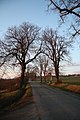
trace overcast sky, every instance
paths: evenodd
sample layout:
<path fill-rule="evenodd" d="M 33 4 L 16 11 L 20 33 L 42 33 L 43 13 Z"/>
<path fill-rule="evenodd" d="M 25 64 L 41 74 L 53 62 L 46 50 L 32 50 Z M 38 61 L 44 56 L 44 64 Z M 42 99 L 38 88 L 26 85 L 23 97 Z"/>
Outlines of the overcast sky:
<path fill-rule="evenodd" d="M 48 4 L 47 0 L 0 0 L 0 39 L 3 38 L 4 35 L 8 28 L 9 27 L 13 25 L 17 25 L 17 26 L 23 23 L 24 22 L 29 22 L 33 24 L 37 25 L 43 29 L 48 26 L 49 27 L 53 27 L 51 28 L 56 29 L 58 26 L 58 22 L 59 16 L 56 14 L 52 12 L 47 12 L 47 2 Z M 65 73 L 80 73 L 80 50 L 78 44 L 78 42 L 76 42 L 75 45 L 76 47 L 75 48 L 71 50 L 71 54 L 72 60 L 73 65 L 65 65 L 66 64 L 68 63 L 64 63 L 65 66 L 64 74 Z M 65 29 L 67 25 L 66 24 L 62 26 L 64 26 Z M 62 33 L 64 33 L 62 29 L 61 32 Z"/>

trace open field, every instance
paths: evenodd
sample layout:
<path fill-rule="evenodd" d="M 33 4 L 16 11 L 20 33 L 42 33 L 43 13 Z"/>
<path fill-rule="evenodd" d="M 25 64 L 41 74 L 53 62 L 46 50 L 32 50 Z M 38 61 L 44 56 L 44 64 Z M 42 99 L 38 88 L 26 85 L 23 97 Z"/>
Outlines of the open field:
<path fill-rule="evenodd" d="M 16 78 L 14 79 L 0 79 L 0 109 L 12 104 L 19 99 L 22 95 L 21 91 L 20 90 L 20 78 Z"/>
<path fill-rule="evenodd" d="M 14 91 L 20 88 L 20 81 L 21 83 L 20 78 L 16 78 L 14 79 L 0 79 L 0 92 L 9 92 Z"/>
<path fill-rule="evenodd" d="M 80 85 L 80 76 L 60 76 L 60 81 L 61 79 L 63 83 L 73 84 Z"/>
<path fill-rule="evenodd" d="M 78 75 L 79 76 L 75 75 L 70 75 L 68 76 L 60 76 L 60 80 L 64 83 L 72 84 L 79 85 L 80 85 L 80 76 Z M 46 78 L 46 82 L 52 81 L 50 82 L 56 82 L 56 80 L 55 76 L 51 77 L 50 79 L 48 78 Z M 44 79 L 43 77 L 43 81 L 44 83 Z M 38 79 L 39 79 L 39 78 L 38 77 Z"/>
<path fill-rule="evenodd" d="M 18 100 L 19 102 L 19 99 L 23 97 L 23 95 L 27 94 L 26 95 L 26 97 L 32 96 L 31 95 L 32 93 L 30 84 L 27 82 L 26 87 L 24 90 L 21 90 L 20 87 L 20 81 L 21 83 L 20 78 L 15 78 L 17 79 L 1 79 L 0 82 L 0 110 L 5 108 L 6 107 L 16 103 Z"/>

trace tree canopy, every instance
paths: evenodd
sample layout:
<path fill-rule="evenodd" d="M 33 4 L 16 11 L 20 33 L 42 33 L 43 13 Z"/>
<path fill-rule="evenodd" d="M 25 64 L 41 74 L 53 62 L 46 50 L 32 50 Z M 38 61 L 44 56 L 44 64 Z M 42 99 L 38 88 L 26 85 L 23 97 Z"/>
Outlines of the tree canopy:
<path fill-rule="evenodd" d="M 69 54 L 68 48 L 70 45 L 70 41 L 65 41 L 67 40 L 63 37 L 59 36 L 57 31 L 55 31 L 51 28 L 48 28 L 44 30 L 43 33 L 42 38 L 44 42 L 44 46 L 45 52 L 43 53 L 49 57 L 49 58 L 53 63 L 55 71 L 56 79 L 57 77 L 57 82 L 59 82 L 59 70 L 60 62 L 64 60 L 65 60 L 65 56 L 68 56 Z"/>
<path fill-rule="evenodd" d="M 18 64 L 21 66 L 21 79 L 24 80 L 24 75 L 26 67 L 26 65 L 35 59 L 41 52 L 41 48 L 42 44 L 40 40 L 39 34 L 40 30 L 40 28 L 36 26 L 29 23 L 25 23 L 27 22 L 24 23 L 18 27 L 15 26 L 8 28 L 8 30 L 5 37 L 5 40 L 0 42 L 1 50 L 0 54 L 0 58 L 2 62 L 1 61 L 0 66 L 4 64 L 6 62 L 10 61 L 10 63 L 15 65 Z"/>

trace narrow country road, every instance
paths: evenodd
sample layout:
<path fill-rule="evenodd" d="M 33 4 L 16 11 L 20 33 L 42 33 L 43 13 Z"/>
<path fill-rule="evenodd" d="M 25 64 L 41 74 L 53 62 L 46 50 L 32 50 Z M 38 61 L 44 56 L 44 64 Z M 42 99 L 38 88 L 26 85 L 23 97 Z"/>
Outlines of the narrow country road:
<path fill-rule="evenodd" d="M 45 85 L 40 84 L 37 82 L 30 82 L 33 90 L 33 102 L 30 104 L 24 106 L 16 110 L 6 114 L 5 115 L 0 117 L 0 120 L 80 120 L 80 96 L 76 95 L 72 93 L 66 92 L 68 91 L 63 91 L 59 89 L 55 88 L 51 88 Z"/>

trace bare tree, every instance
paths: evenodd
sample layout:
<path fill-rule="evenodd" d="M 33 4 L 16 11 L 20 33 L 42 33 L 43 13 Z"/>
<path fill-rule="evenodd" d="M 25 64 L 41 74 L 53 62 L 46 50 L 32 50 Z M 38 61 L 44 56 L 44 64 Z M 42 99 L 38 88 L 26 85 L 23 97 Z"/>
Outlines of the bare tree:
<path fill-rule="evenodd" d="M 70 44 L 70 42 L 66 42 L 64 38 L 59 36 L 58 35 L 56 31 L 53 31 L 53 29 L 50 29 L 48 28 L 44 30 L 43 33 L 42 38 L 44 42 L 44 46 L 45 52 L 44 52 L 50 59 L 53 63 L 56 77 L 57 81 L 57 82 L 61 82 L 59 79 L 59 70 L 60 62 L 65 59 L 65 56 L 68 56 L 69 53 L 67 48 Z"/>
<path fill-rule="evenodd" d="M 48 64 L 49 60 L 44 54 L 43 57 L 43 67 L 44 79 L 45 83 L 46 81 L 46 75 Z"/>
<path fill-rule="evenodd" d="M 37 59 L 36 58 L 36 62 L 39 68 L 40 76 L 40 80 L 42 84 L 42 79 L 43 67 L 43 61 L 44 63 L 42 55 L 39 55 Z"/>
<path fill-rule="evenodd" d="M 32 64 L 28 64 L 27 67 L 27 73 L 25 74 L 27 74 L 29 79 L 32 80 L 36 80 L 37 68 L 37 67 Z"/>
<path fill-rule="evenodd" d="M 37 57 L 38 58 L 34 60 L 34 64 L 36 69 L 35 72 L 36 70 L 38 74 L 39 73 L 41 83 L 43 79 L 42 80 L 43 76 L 41 75 L 44 75 L 44 80 L 46 83 L 46 76 L 47 70 L 49 59 L 46 55 L 42 54 L 41 54 Z"/>
<path fill-rule="evenodd" d="M 73 37 L 77 35 L 80 35 L 80 0 L 49 0 L 50 4 L 49 2 L 48 8 L 49 8 L 53 11 L 57 11 L 58 12 L 60 17 L 63 22 L 64 22 L 64 21 L 66 17 L 71 17 L 69 18 L 73 21 L 71 21 L 71 26 L 70 27 L 71 33 Z M 71 18 L 72 16 L 72 20 Z"/>
<path fill-rule="evenodd" d="M 35 59 L 41 52 L 41 48 L 42 44 L 39 37 L 39 33 L 40 29 L 36 26 L 29 23 L 24 22 L 26 23 L 24 23 L 18 27 L 15 26 L 8 29 L 8 30 L 5 37 L 5 41 L 0 43 L 2 43 L 3 50 L 0 57 L 2 57 L 2 61 L 3 61 L 0 65 L 4 64 L 4 62 L 10 61 L 11 63 L 18 64 L 21 66 L 21 80 L 22 80 L 21 84 L 21 88 L 23 87 L 24 83 L 24 74 L 26 69 L 26 65 Z"/>

